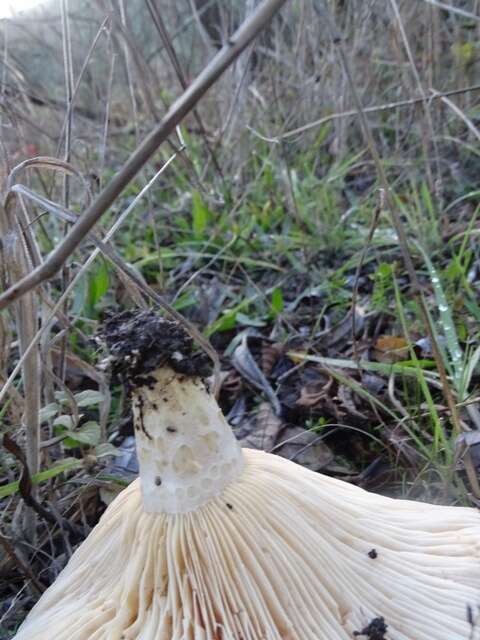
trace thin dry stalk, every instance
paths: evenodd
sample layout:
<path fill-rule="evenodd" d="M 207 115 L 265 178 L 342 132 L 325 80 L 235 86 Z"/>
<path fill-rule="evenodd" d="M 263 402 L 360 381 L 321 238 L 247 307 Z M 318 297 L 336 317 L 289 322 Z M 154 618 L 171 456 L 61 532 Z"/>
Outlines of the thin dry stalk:
<path fill-rule="evenodd" d="M 36 591 L 40 596 L 45 590 L 45 588 L 37 578 L 28 564 L 24 562 L 22 558 L 17 554 L 13 545 L 9 538 L 0 533 L 0 544 L 3 548 L 5 552 L 10 558 L 14 565 L 18 566 L 21 572 L 28 577 Z"/>
<path fill-rule="evenodd" d="M 69 163 L 71 156 L 71 148 L 73 121 L 73 91 L 74 83 L 73 70 L 72 49 L 70 27 L 70 23 L 68 13 L 68 0 L 61 0 L 62 41 L 65 85 L 66 118 L 65 138 L 63 159 L 65 163 Z M 69 208 L 70 196 L 70 177 L 69 172 L 63 172 L 63 203 L 65 208 Z M 67 344 L 67 336 L 65 332 L 61 346 L 62 356 L 59 363 L 59 377 L 63 382 L 65 373 L 65 360 Z M 68 281 L 68 267 L 64 265 L 62 271 L 62 282 L 63 288 Z M 63 229 L 65 233 L 67 227 L 67 222 L 64 222 Z M 65 314 L 67 309 L 63 309 Z"/>
<path fill-rule="evenodd" d="M 15 306 L 16 323 L 22 366 L 22 373 L 24 404 L 23 425 L 25 430 L 26 444 L 26 458 L 28 467 L 31 474 L 37 474 L 40 468 L 40 423 L 39 419 L 40 403 L 40 389 L 41 373 L 39 352 L 38 347 L 34 349 L 29 348 L 37 332 L 37 324 L 39 316 L 37 296 L 35 292 L 29 292 L 25 297 L 18 301 Z M 4 259 L 10 281 L 14 281 L 23 277 L 31 271 L 32 264 L 29 258 L 24 236 L 18 223 L 14 219 L 11 211 L 6 209 L 0 209 L 0 228 L 2 232 Z M 36 519 L 33 510 L 26 509 L 25 534 L 31 540 L 35 539 L 36 525 Z"/>
<path fill-rule="evenodd" d="M 72 45 L 71 42 L 70 23 L 68 15 L 68 0 L 61 0 L 62 31 L 63 58 L 64 66 L 65 90 L 65 110 L 67 115 L 65 119 L 65 139 L 63 159 L 66 163 L 70 162 L 73 119 L 73 108 L 72 110 L 74 81 L 73 74 Z M 68 173 L 63 173 L 63 204 L 67 209 L 69 206 L 69 177 Z"/>
<path fill-rule="evenodd" d="M 146 0 L 147 5 L 157 30 L 160 36 L 174 70 L 183 90 L 187 90 L 188 84 L 179 60 L 177 56 L 172 42 L 169 37 L 168 32 L 163 20 L 154 0 Z M 192 113 L 198 126 L 205 146 L 209 154 L 215 170 L 223 181 L 223 174 L 215 153 L 208 140 L 205 128 L 197 109 L 193 108 Z"/>
<path fill-rule="evenodd" d="M 431 319 L 411 257 L 407 238 L 400 215 L 397 209 L 379 153 L 359 97 L 351 71 L 351 67 L 342 43 L 341 35 L 339 34 L 327 8 L 323 13 L 331 31 L 332 39 L 336 46 L 358 111 L 366 143 L 374 161 L 381 186 L 384 190 L 385 202 L 390 214 L 398 239 L 407 272 L 432 348 L 433 355 L 442 384 L 443 391 L 450 411 L 452 425 L 456 436 L 463 431 L 456 404 L 450 385 L 439 346 L 437 342 Z M 480 487 L 471 458 L 465 458 L 465 465 L 468 478 L 475 497 L 480 498 Z"/>
<path fill-rule="evenodd" d="M 443 103 L 447 105 L 464 123 L 477 140 L 480 141 L 480 132 L 471 119 L 456 105 L 444 95 L 440 97 Z"/>
<path fill-rule="evenodd" d="M 175 127 L 222 74 L 249 44 L 287 0 L 265 0 L 241 26 L 232 37 L 229 43 L 225 45 L 184 93 L 172 106 L 163 119 L 130 157 L 123 167 L 97 197 L 92 205 L 87 209 L 62 242 L 50 255 L 41 266 L 14 284 L 0 296 L 0 309 L 2 309 L 56 273 L 118 196 L 175 128 Z"/>
<path fill-rule="evenodd" d="M 317 128 L 333 120 L 354 117 L 358 117 L 358 112 L 355 108 L 347 111 L 331 114 L 276 136 L 266 136 L 261 134 L 252 127 L 248 126 L 248 129 L 258 137 L 263 140 L 270 143 L 277 143 L 282 140 L 292 138 L 312 129 Z M 366 114 L 393 110 L 407 107 L 424 102 L 424 98 L 414 98 L 373 106 L 362 108 Z M 480 84 L 444 92 L 436 92 L 430 95 L 429 100 L 438 100 L 445 97 L 480 91 Z"/>
<path fill-rule="evenodd" d="M 444 3 L 437 0 L 423 0 L 423 1 L 441 9 L 445 11 L 459 15 L 470 20 L 480 22 L 480 17 L 475 14 L 465 10 L 459 7 L 456 7 L 450 4 Z"/>
<path fill-rule="evenodd" d="M 114 52 L 111 38 L 110 29 L 108 31 L 107 50 L 110 51 L 110 65 L 108 78 L 107 89 L 105 104 L 105 112 L 103 129 L 102 134 L 102 139 L 99 154 L 98 177 L 100 186 L 102 186 L 103 175 L 104 171 L 106 156 L 109 125 L 113 84 L 117 54 Z"/>
<path fill-rule="evenodd" d="M 136 134 L 137 144 L 140 135 L 139 126 L 139 120 L 137 100 L 135 91 L 135 87 L 133 79 L 134 75 L 132 71 L 132 64 L 129 43 L 125 37 L 123 40 L 123 51 L 127 80 L 132 111 L 133 122 Z M 125 0 L 120 0 L 120 9 L 121 21 L 124 33 L 127 33 L 127 17 L 125 7 Z M 151 110 L 155 113 L 155 109 Z M 149 94 L 148 89 L 147 92 Z"/>
<path fill-rule="evenodd" d="M 65 116 L 59 136 L 59 138 L 56 155 L 57 157 L 60 152 L 60 147 L 68 126 L 71 127 L 72 117 L 72 113 L 77 95 L 83 78 L 92 59 L 93 55 L 102 35 L 106 32 L 106 27 L 110 20 L 110 16 L 106 16 L 100 26 L 92 42 L 83 62 L 81 69 L 72 92 L 71 99 L 68 101 L 67 112 Z"/>
<path fill-rule="evenodd" d="M 430 162 L 430 150 L 429 139 L 433 146 L 437 168 L 434 174 L 439 175 L 438 158 L 438 151 L 436 148 L 434 130 L 429 101 L 418 72 L 399 8 L 396 0 L 390 0 L 391 5 L 396 19 L 413 78 L 418 91 L 423 98 L 422 104 L 425 120 L 421 123 L 422 129 L 421 141 L 425 165 L 429 187 L 432 194 L 436 193 L 434 177 Z"/>
<path fill-rule="evenodd" d="M 136 114 L 138 119 L 138 106 L 136 93 L 133 78 L 137 79 L 142 93 L 143 101 L 149 112 L 153 122 L 159 121 L 159 115 L 149 86 L 160 86 L 159 80 L 155 78 L 152 70 L 148 66 L 136 45 L 134 40 L 127 28 L 127 13 L 120 7 L 120 11 L 115 4 L 113 5 L 111 14 L 112 24 L 116 29 L 112 29 L 112 38 L 118 49 L 123 51 L 124 57 L 126 75 L 130 93 L 130 100 L 134 102 L 137 110 L 134 114 Z M 123 42 L 123 46 L 118 43 L 117 32 L 121 37 Z M 100 6 L 104 6 L 104 0 L 97 0 Z"/>

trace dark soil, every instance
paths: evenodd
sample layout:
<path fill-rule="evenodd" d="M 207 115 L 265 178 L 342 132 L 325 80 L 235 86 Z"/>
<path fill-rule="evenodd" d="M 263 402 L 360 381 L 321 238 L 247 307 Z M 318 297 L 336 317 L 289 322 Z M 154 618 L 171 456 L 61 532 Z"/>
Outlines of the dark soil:
<path fill-rule="evenodd" d="M 104 323 L 100 335 L 105 341 L 109 351 L 112 372 L 116 378 L 132 387 L 148 384 L 147 374 L 162 366 L 168 366 L 185 376 L 208 376 L 211 370 L 209 358 L 202 352 L 195 351 L 192 339 L 177 322 L 167 320 L 159 316 L 155 311 L 147 310 L 132 311 L 128 310 L 120 313 L 111 314 Z"/>
<path fill-rule="evenodd" d="M 369 640 L 387 640 L 385 635 L 387 631 L 388 626 L 385 622 L 384 617 L 377 617 L 372 620 L 362 631 L 355 631 L 354 634 L 355 637 L 361 636 L 365 636 Z"/>

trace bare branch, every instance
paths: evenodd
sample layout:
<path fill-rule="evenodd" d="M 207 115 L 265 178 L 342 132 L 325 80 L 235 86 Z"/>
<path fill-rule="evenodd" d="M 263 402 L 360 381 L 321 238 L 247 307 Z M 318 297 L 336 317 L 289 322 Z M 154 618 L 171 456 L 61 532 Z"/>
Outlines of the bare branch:
<path fill-rule="evenodd" d="M 480 22 L 480 16 L 470 12 L 443 2 L 439 2 L 438 0 L 423 0 L 427 3 L 437 7 L 442 10 L 456 14 L 468 19 Z"/>
<path fill-rule="evenodd" d="M 247 125 L 247 128 L 255 135 L 266 142 L 273 143 L 278 143 L 283 140 L 299 135 L 311 129 L 319 127 L 324 124 L 333 120 L 351 117 L 358 117 L 358 112 L 356 108 L 351 110 L 330 114 L 321 118 L 286 132 L 277 136 L 266 136 L 261 134 L 252 127 Z M 418 98 L 412 98 L 394 102 L 366 107 L 362 108 L 364 113 L 374 113 L 412 106 L 426 102 L 423 96 Z M 450 96 L 460 95 L 466 93 L 480 91 L 480 84 L 470 86 L 443 92 L 434 92 L 427 97 L 429 101 L 441 99 Z"/>

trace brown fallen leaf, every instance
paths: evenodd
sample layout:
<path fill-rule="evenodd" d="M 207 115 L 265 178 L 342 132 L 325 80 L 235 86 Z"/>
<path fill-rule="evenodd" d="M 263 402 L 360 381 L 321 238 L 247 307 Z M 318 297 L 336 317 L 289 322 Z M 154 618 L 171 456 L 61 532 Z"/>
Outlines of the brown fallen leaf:
<path fill-rule="evenodd" d="M 265 376 L 269 376 L 272 372 L 273 368 L 284 351 L 284 345 L 277 343 L 272 344 L 267 342 L 262 342 L 261 353 L 261 369 Z"/>
<path fill-rule="evenodd" d="M 313 471 L 319 471 L 325 468 L 334 460 L 334 456 L 331 450 L 322 440 L 323 436 L 296 426 L 285 426 L 279 434 L 278 443 L 273 450 L 274 453 L 297 463 Z"/>
<path fill-rule="evenodd" d="M 374 352 L 374 357 L 378 362 L 387 363 L 393 363 L 408 359 L 409 357 L 408 341 L 404 338 L 400 336 L 380 336 L 375 343 Z"/>
<path fill-rule="evenodd" d="M 340 402 L 342 407 L 346 410 L 347 414 L 361 419 L 365 421 L 368 421 L 368 416 L 358 410 L 355 403 L 355 395 L 352 389 L 348 386 L 344 384 L 339 384 L 337 393 L 337 397 Z"/>
<path fill-rule="evenodd" d="M 457 463 L 464 458 L 465 455 L 468 451 L 477 471 L 480 467 L 480 431 L 467 431 L 469 432 L 464 432 L 457 437 L 455 443 L 455 459 Z"/>
<path fill-rule="evenodd" d="M 242 378 L 235 369 L 231 369 L 230 371 L 226 372 L 222 372 L 221 385 L 221 390 L 229 394 L 237 395 L 241 391 L 242 387 Z"/>
<path fill-rule="evenodd" d="M 325 344 L 330 348 L 342 342 L 347 336 L 351 336 L 353 325 L 353 315 L 351 311 L 349 311 L 343 320 L 333 327 L 332 327 L 330 332 L 324 337 Z M 365 325 L 365 321 L 367 314 L 366 310 L 358 304 L 355 309 L 355 332 L 356 336 L 359 336 Z"/>
<path fill-rule="evenodd" d="M 269 402 L 262 402 L 259 406 L 255 421 L 250 421 L 247 423 L 251 430 L 246 433 L 243 431 L 240 441 L 241 446 L 251 448 L 268 451 L 272 449 L 276 443 L 279 432 L 283 424 L 283 420 L 275 414 Z M 246 425 L 245 423 L 241 425 L 245 429 Z"/>
<path fill-rule="evenodd" d="M 322 402 L 328 395 L 334 381 L 332 377 L 329 377 L 326 382 L 322 381 L 316 381 L 307 383 L 300 389 L 300 395 L 295 404 L 300 407 L 313 408 Z"/>

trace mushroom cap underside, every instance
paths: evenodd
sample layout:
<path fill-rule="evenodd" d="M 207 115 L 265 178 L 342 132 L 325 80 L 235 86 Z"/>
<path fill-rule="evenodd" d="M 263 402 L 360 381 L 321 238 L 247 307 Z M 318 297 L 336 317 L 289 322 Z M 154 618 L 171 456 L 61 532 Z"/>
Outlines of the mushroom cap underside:
<path fill-rule="evenodd" d="M 143 511 L 139 479 L 118 496 L 54 583 L 41 598 L 15 636 L 15 640 L 247 640 L 352 640 L 375 619 L 383 617 L 387 628 L 385 640 L 457 640 L 471 638 L 467 611 L 480 603 L 480 514 L 474 509 L 437 506 L 382 497 L 346 483 L 307 470 L 287 460 L 258 451 L 244 450 L 246 462 L 243 474 L 218 497 L 194 511 L 181 514 L 150 514 Z"/>

